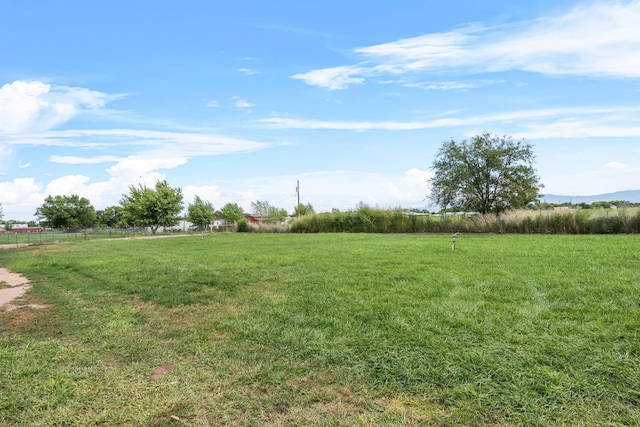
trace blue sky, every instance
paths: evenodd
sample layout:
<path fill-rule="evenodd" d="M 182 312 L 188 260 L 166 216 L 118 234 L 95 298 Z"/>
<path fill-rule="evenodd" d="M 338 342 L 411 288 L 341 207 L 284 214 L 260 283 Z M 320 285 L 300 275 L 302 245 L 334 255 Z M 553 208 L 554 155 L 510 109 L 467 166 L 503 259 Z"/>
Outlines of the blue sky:
<path fill-rule="evenodd" d="M 544 193 L 582 196 L 640 188 L 640 1 L 462 1 L 434 2 L 399 0 L 393 2 L 335 1 L 259 1 L 217 2 L 188 0 L 176 2 L 0 0 L 0 197 L 5 219 L 31 219 L 46 196 L 78 194 L 88 198 L 97 209 L 118 203 L 131 185 L 152 185 L 161 178 L 182 189 L 187 203 L 197 195 L 219 207 L 234 201 L 248 210 L 252 201 L 265 200 L 292 213 L 299 179 L 301 200 L 322 211 L 353 208 L 360 202 L 381 207 L 423 207 L 433 158 L 444 140 L 463 140 L 485 131 L 533 142 Z"/>

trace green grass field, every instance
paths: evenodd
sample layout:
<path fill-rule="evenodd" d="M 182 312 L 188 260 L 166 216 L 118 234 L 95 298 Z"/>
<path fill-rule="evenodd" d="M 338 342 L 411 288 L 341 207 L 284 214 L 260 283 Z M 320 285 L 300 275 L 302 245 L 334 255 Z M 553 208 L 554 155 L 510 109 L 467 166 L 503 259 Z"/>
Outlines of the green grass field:
<path fill-rule="evenodd" d="M 83 241 L 0 251 L 0 266 L 25 274 L 34 286 L 25 303 L 51 304 L 45 309 L 24 308 L 0 315 L 0 424 L 11 426 L 92 425 L 247 425 L 360 425 L 619 426 L 640 425 L 640 237 L 632 235 L 600 236 L 462 235 L 453 253 L 449 235 L 291 234 L 230 234 L 152 239 Z"/>

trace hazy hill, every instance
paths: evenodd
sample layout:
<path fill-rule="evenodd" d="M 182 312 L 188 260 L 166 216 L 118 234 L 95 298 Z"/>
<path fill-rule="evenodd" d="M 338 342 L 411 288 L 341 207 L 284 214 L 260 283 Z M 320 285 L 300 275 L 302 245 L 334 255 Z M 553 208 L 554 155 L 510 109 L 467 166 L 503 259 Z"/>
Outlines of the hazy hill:
<path fill-rule="evenodd" d="M 620 200 L 635 203 L 640 203 L 640 190 L 629 190 L 625 191 L 622 191 L 597 195 L 583 196 L 558 195 L 550 194 L 545 195 L 541 200 L 543 202 L 559 204 L 564 203 L 572 203 L 576 204 L 581 203 L 585 203 L 589 204 L 600 201 L 613 201 Z"/>

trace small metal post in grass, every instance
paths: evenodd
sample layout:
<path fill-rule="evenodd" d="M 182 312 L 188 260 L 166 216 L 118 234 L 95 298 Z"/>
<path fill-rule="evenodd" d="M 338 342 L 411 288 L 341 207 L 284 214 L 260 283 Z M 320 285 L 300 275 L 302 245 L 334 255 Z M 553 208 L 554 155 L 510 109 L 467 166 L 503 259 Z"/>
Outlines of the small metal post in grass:
<path fill-rule="evenodd" d="M 458 237 L 459 233 L 457 232 L 452 234 L 452 251 L 456 250 L 455 249 L 456 239 Z"/>

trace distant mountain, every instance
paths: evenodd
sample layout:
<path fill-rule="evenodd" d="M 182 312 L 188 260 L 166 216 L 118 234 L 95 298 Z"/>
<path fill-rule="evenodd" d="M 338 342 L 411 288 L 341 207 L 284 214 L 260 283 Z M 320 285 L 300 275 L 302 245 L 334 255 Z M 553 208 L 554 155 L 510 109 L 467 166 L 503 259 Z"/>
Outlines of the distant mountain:
<path fill-rule="evenodd" d="M 629 190 L 625 191 L 622 191 L 597 195 L 585 196 L 555 195 L 551 194 L 547 194 L 540 200 L 547 203 L 559 204 L 564 203 L 571 203 L 576 204 L 583 203 L 590 204 L 595 202 L 604 201 L 606 202 L 611 201 L 626 201 L 634 203 L 640 203 L 640 190 Z"/>

